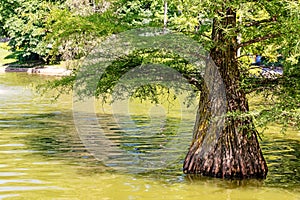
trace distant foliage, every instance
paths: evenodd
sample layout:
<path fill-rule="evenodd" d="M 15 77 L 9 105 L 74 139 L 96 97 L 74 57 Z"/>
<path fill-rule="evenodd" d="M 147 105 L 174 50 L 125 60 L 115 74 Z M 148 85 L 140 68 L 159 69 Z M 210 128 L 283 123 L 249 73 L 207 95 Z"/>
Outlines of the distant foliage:
<path fill-rule="evenodd" d="M 115 31 L 111 30 L 117 28 L 109 14 L 103 14 L 108 8 L 111 3 L 104 1 L 95 1 L 91 2 L 86 0 L 76 1 L 56 1 L 34 0 L 6 0 L 0 3 L 0 9 L 5 15 L 5 19 L 0 17 L 0 21 L 3 25 L 2 33 L 10 38 L 9 44 L 13 50 L 17 50 L 21 52 L 18 59 L 23 61 L 30 60 L 43 60 L 46 62 L 52 62 L 62 60 L 69 60 L 81 58 L 98 42 L 98 38 L 104 35 L 108 35 Z M 7 7 L 11 9 L 6 10 Z"/>
<path fill-rule="evenodd" d="M 18 0 L 1 0 L 0 3 L 0 36 L 3 37 L 7 36 L 7 32 L 4 28 L 4 26 L 7 20 L 8 19 L 14 15 L 15 15 L 15 7 L 16 9 L 19 5 L 19 4 Z"/>
<path fill-rule="evenodd" d="M 38 0 L 32 0 L 28 1 L 24 0 L 15 0 L 18 6 L 14 10 L 15 13 L 5 21 L 4 28 L 10 40 L 9 44 L 13 50 L 20 50 L 23 52 L 19 56 L 19 60 L 24 60 L 39 59 L 47 54 L 47 47 L 43 43 L 43 38 L 47 32 L 45 28 L 48 13 L 49 13 L 51 8 L 51 4 Z"/>
<path fill-rule="evenodd" d="M 48 54 L 48 59 L 52 59 L 58 57 L 62 60 L 66 60 L 79 59 L 86 55 L 88 52 L 100 42 L 102 38 L 111 34 L 122 30 L 122 27 L 117 25 L 109 12 L 104 13 L 100 15 L 98 14 L 94 14 L 86 16 L 83 16 L 75 14 L 66 9 L 52 9 L 48 16 L 46 27 L 48 31 L 48 33 L 44 40 L 46 42 L 52 47 Z"/>

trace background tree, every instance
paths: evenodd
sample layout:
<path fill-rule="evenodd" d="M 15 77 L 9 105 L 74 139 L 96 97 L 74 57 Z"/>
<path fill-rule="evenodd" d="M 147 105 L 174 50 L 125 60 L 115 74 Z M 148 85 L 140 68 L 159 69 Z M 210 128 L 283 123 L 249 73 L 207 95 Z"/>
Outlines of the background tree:
<path fill-rule="evenodd" d="M 15 11 L 14 10 L 19 4 L 17 0 L 4 0 L 0 2 L 0 14 L 1 12 L 0 19 L 0 35 L 3 36 L 7 36 L 7 32 L 5 31 L 4 27 L 6 20 L 15 15 Z"/>
<path fill-rule="evenodd" d="M 100 37 L 109 33 L 113 26 L 113 21 L 108 14 L 100 15 L 111 5 L 106 1 L 88 1 L 84 0 L 78 1 L 52 0 L 54 1 L 36 0 L 5 0 L 0 3 L 1 18 L 0 19 L 2 34 L 10 38 L 9 44 L 14 52 L 16 50 L 18 59 L 22 61 L 33 60 L 38 60 L 46 62 L 51 62 L 61 60 L 67 60 L 76 59 L 85 55 L 96 42 L 91 38 Z"/>
<path fill-rule="evenodd" d="M 43 39 L 47 33 L 45 27 L 48 14 L 54 5 L 54 4 L 45 1 L 35 0 L 26 1 L 24 0 L 15 0 L 11 3 L 13 8 L 12 14 L 5 19 L 3 28 L 6 35 L 10 38 L 9 43 L 13 51 L 19 51 L 18 55 L 18 59 L 22 61 L 29 60 L 38 60 L 43 58 L 48 52 L 47 44 L 43 43 Z M 8 6 L 11 5 L 7 2 L 2 2 L 3 6 Z"/>

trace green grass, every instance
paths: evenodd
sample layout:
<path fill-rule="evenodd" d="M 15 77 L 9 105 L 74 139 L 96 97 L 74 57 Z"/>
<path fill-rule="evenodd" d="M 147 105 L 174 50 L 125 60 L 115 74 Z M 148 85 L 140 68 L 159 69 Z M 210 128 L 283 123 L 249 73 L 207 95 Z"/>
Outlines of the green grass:
<path fill-rule="evenodd" d="M 7 43 L 0 42 L 0 67 L 5 67 L 3 66 L 9 65 L 10 67 L 25 68 L 29 68 L 37 66 L 44 66 L 45 64 L 40 61 L 36 60 L 28 61 L 22 61 L 18 59 L 22 53 L 22 51 L 13 51 L 15 52 L 10 51 L 10 48 Z M 58 64 L 53 64 L 48 66 L 59 68 L 74 68 L 74 67 L 70 65 L 79 65 L 80 61 L 75 60 L 73 61 L 65 61 Z"/>
<path fill-rule="evenodd" d="M 10 56 L 12 53 L 13 52 L 9 51 L 9 47 L 8 47 L 7 43 L 0 43 L 0 67 L 6 64 L 12 63 L 13 62 L 14 62 L 18 61 L 14 58 L 10 58 Z"/>

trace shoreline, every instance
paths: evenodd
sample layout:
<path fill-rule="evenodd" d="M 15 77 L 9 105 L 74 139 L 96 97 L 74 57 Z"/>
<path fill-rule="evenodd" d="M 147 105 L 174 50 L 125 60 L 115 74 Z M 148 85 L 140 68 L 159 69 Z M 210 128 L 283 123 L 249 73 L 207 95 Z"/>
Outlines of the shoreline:
<path fill-rule="evenodd" d="M 35 74 L 49 76 L 67 76 L 71 75 L 72 71 L 64 68 L 54 67 L 56 66 L 38 67 L 26 68 L 14 67 L 10 67 L 0 66 L 0 73 L 19 73 L 21 72 L 31 74 Z"/>

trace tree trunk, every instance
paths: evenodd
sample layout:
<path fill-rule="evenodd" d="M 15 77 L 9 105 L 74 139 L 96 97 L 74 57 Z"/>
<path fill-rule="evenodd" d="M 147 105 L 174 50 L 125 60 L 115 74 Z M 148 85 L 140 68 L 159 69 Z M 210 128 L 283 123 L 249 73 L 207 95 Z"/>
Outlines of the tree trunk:
<path fill-rule="evenodd" d="M 209 126 L 212 115 L 212 104 L 215 103 L 209 96 L 207 85 L 203 84 L 201 94 L 197 120 L 194 129 L 193 140 L 188 153 L 185 159 L 183 168 L 184 173 L 193 174 L 198 174 L 215 177 L 224 178 L 265 178 L 268 170 L 258 142 L 257 133 L 251 117 L 236 117 L 227 115 L 225 118 L 225 124 L 212 146 L 208 148 L 209 144 L 207 144 L 208 140 L 204 139 L 210 130 Z M 221 19 L 213 21 L 213 25 L 212 38 L 216 45 L 210 52 L 212 58 L 219 71 L 220 76 L 223 80 L 224 86 L 226 93 L 227 113 L 244 113 L 249 111 L 248 103 L 244 92 L 240 87 L 240 75 L 237 60 L 236 62 L 237 47 L 237 40 L 236 36 L 230 36 L 226 35 L 224 30 L 227 28 L 232 28 L 236 26 L 236 14 L 234 10 L 227 8 L 222 11 L 224 12 L 219 12 Z"/>

